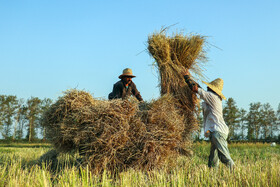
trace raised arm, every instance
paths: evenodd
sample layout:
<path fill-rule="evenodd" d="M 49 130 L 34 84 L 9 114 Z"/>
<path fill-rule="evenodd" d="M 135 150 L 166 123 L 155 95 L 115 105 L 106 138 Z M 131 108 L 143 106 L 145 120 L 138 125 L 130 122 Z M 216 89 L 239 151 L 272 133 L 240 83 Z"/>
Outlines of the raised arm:
<path fill-rule="evenodd" d="M 188 70 L 186 69 L 184 69 L 183 72 L 182 71 L 185 81 L 189 87 L 193 92 L 198 93 L 198 88 L 200 88 L 200 86 L 194 81 L 190 78 L 190 74 Z"/>

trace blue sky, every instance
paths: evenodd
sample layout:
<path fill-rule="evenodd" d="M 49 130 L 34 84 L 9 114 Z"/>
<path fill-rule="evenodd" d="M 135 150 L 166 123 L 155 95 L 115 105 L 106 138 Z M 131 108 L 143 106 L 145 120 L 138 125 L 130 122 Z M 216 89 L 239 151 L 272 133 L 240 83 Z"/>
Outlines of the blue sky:
<path fill-rule="evenodd" d="M 0 61 L 1 65 L 0 84 L 0 94 L 14 95 L 26 99 L 32 96 L 55 99 L 62 95 L 63 91 L 73 88 L 88 91 L 96 97 L 107 98 L 123 69 L 129 67 L 137 77 L 134 80 L 144 99 L 149 100 L 159 98 L 159 93 L 157 73 L 151 65 L 154 61 L 145 50 L 147 46 L 146 42 L 149 35 L 165 26 L 178 23 L 170 29 L 169 33 L 182 30 L 186 33 L 196 33 L 207 37 L 207 42 L 217 47 L 210 47 L 207 51 L 208 60 L 205 73 L 209 81 L 219 77 L 224 78 L 224 88 L 223 92 L 225 96 L 234 98 L 238 106 L 247 109 L 252 102 L 270 103 L 275 110 L 280 102 L 279 50 L 280 46 L 280 1 L 276 0 L 263 1 L 259 0 L 234 1 L 202 0 L 191 1 L 143 0 L 139 1 L 125 0 L 114 1 L 82 0 L 78 1 L 68 0 L 0 0 Z"/>

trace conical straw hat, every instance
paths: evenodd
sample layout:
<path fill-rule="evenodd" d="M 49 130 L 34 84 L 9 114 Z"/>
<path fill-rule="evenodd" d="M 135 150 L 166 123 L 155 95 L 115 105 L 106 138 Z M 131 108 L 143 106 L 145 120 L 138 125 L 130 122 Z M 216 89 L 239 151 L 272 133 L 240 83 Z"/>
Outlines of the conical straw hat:
<path fill-rule="evenodd" d="M 222 94 L 223 84 L 223 80 L 220 78 L 218 78 L 209 83 L 203 81 L 201 81 L 205 84 L 216 93 L 223 99 L 226 100 L 226 97 Z"/>

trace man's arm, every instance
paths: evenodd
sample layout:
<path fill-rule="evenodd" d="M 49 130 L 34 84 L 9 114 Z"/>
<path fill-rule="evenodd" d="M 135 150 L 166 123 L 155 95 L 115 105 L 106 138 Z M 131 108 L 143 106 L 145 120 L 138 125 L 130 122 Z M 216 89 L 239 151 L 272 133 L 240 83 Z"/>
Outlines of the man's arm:
<path fill-rule="evenodd" d="M 186 82 L 192 91 L 193 91 L 199 94 L 201 99 L 202 99 L 207 103 L 212 106 L 213 101 L 213 97 L 211 93 L 203 90 L 200 86 L 199 84 L 198 84 L 190 78 L 190 74 L 188 70 L 186 68 L 183 72 L 184 77 Z"/>
<path fill-rule="evenodd" d="M 133 83 L 132 88 L 132 92 L 135 97 L 140 101 L 143 101 L 143 99 L 140 93 L 137 89 L 135 84 L 133 82 L 132 85 Z"/>
<path fill-rule="evenodd" d="M 198 84 L 190 78 L 190 74 L 188 70 L 186 68 L 183 72 L 184 77 L 185 81 L 189 87 L 193 92 L 198 93 L 198 88 L 201 88 L 199 84 Z"/>
<path fill-rule="evenodd" d="M 213 103 L 215 103 L 215 97 L 213 93 L 206 91 L 202 89 L 198 89 L 198 94 L 199 94 L 201 99 L 202 99 L 208 104 L 211 106 L 213 106 Z"/>
<path fill-rule="evenodd" d="M 117 82 L 115 85 L 114 83 L 113 90 L 108 96 L 109 100 L 114 99 L 121 98 L 122 96 L 121 92 L 121 88 L 119 84 Z"/>
<path fill-rule="evenodd" d="M 139 91 L 137 95 L 135 95 L 136 97 L 140 102 L 144 100 L 143 99 L 141 95 L 140 96 L 140 92 Z"/>

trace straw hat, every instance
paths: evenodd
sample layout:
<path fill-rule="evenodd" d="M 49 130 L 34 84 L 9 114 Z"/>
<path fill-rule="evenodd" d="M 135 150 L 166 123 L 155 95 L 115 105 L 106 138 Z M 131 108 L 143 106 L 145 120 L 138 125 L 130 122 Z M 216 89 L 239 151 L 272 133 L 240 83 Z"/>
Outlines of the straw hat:
<path fill-rule="evenodd" d="M 209 83 L 203 81 L 201 81 L 205 84 L 216 93 L 223 99 L 226 100 L 226 97 L 222 94 L 223 84 L 223 80 L 220 78 L 218 78 Z"/>
<path fill-rule="evenodd" d="M 123 70 L 123 75 L 122 73 L 119 77 L 120 79 L 125 76 L 132 77 L 133 78 L 137 76 L 134 76 L 131 69 L 129 68 L 127 68 Z"/>

